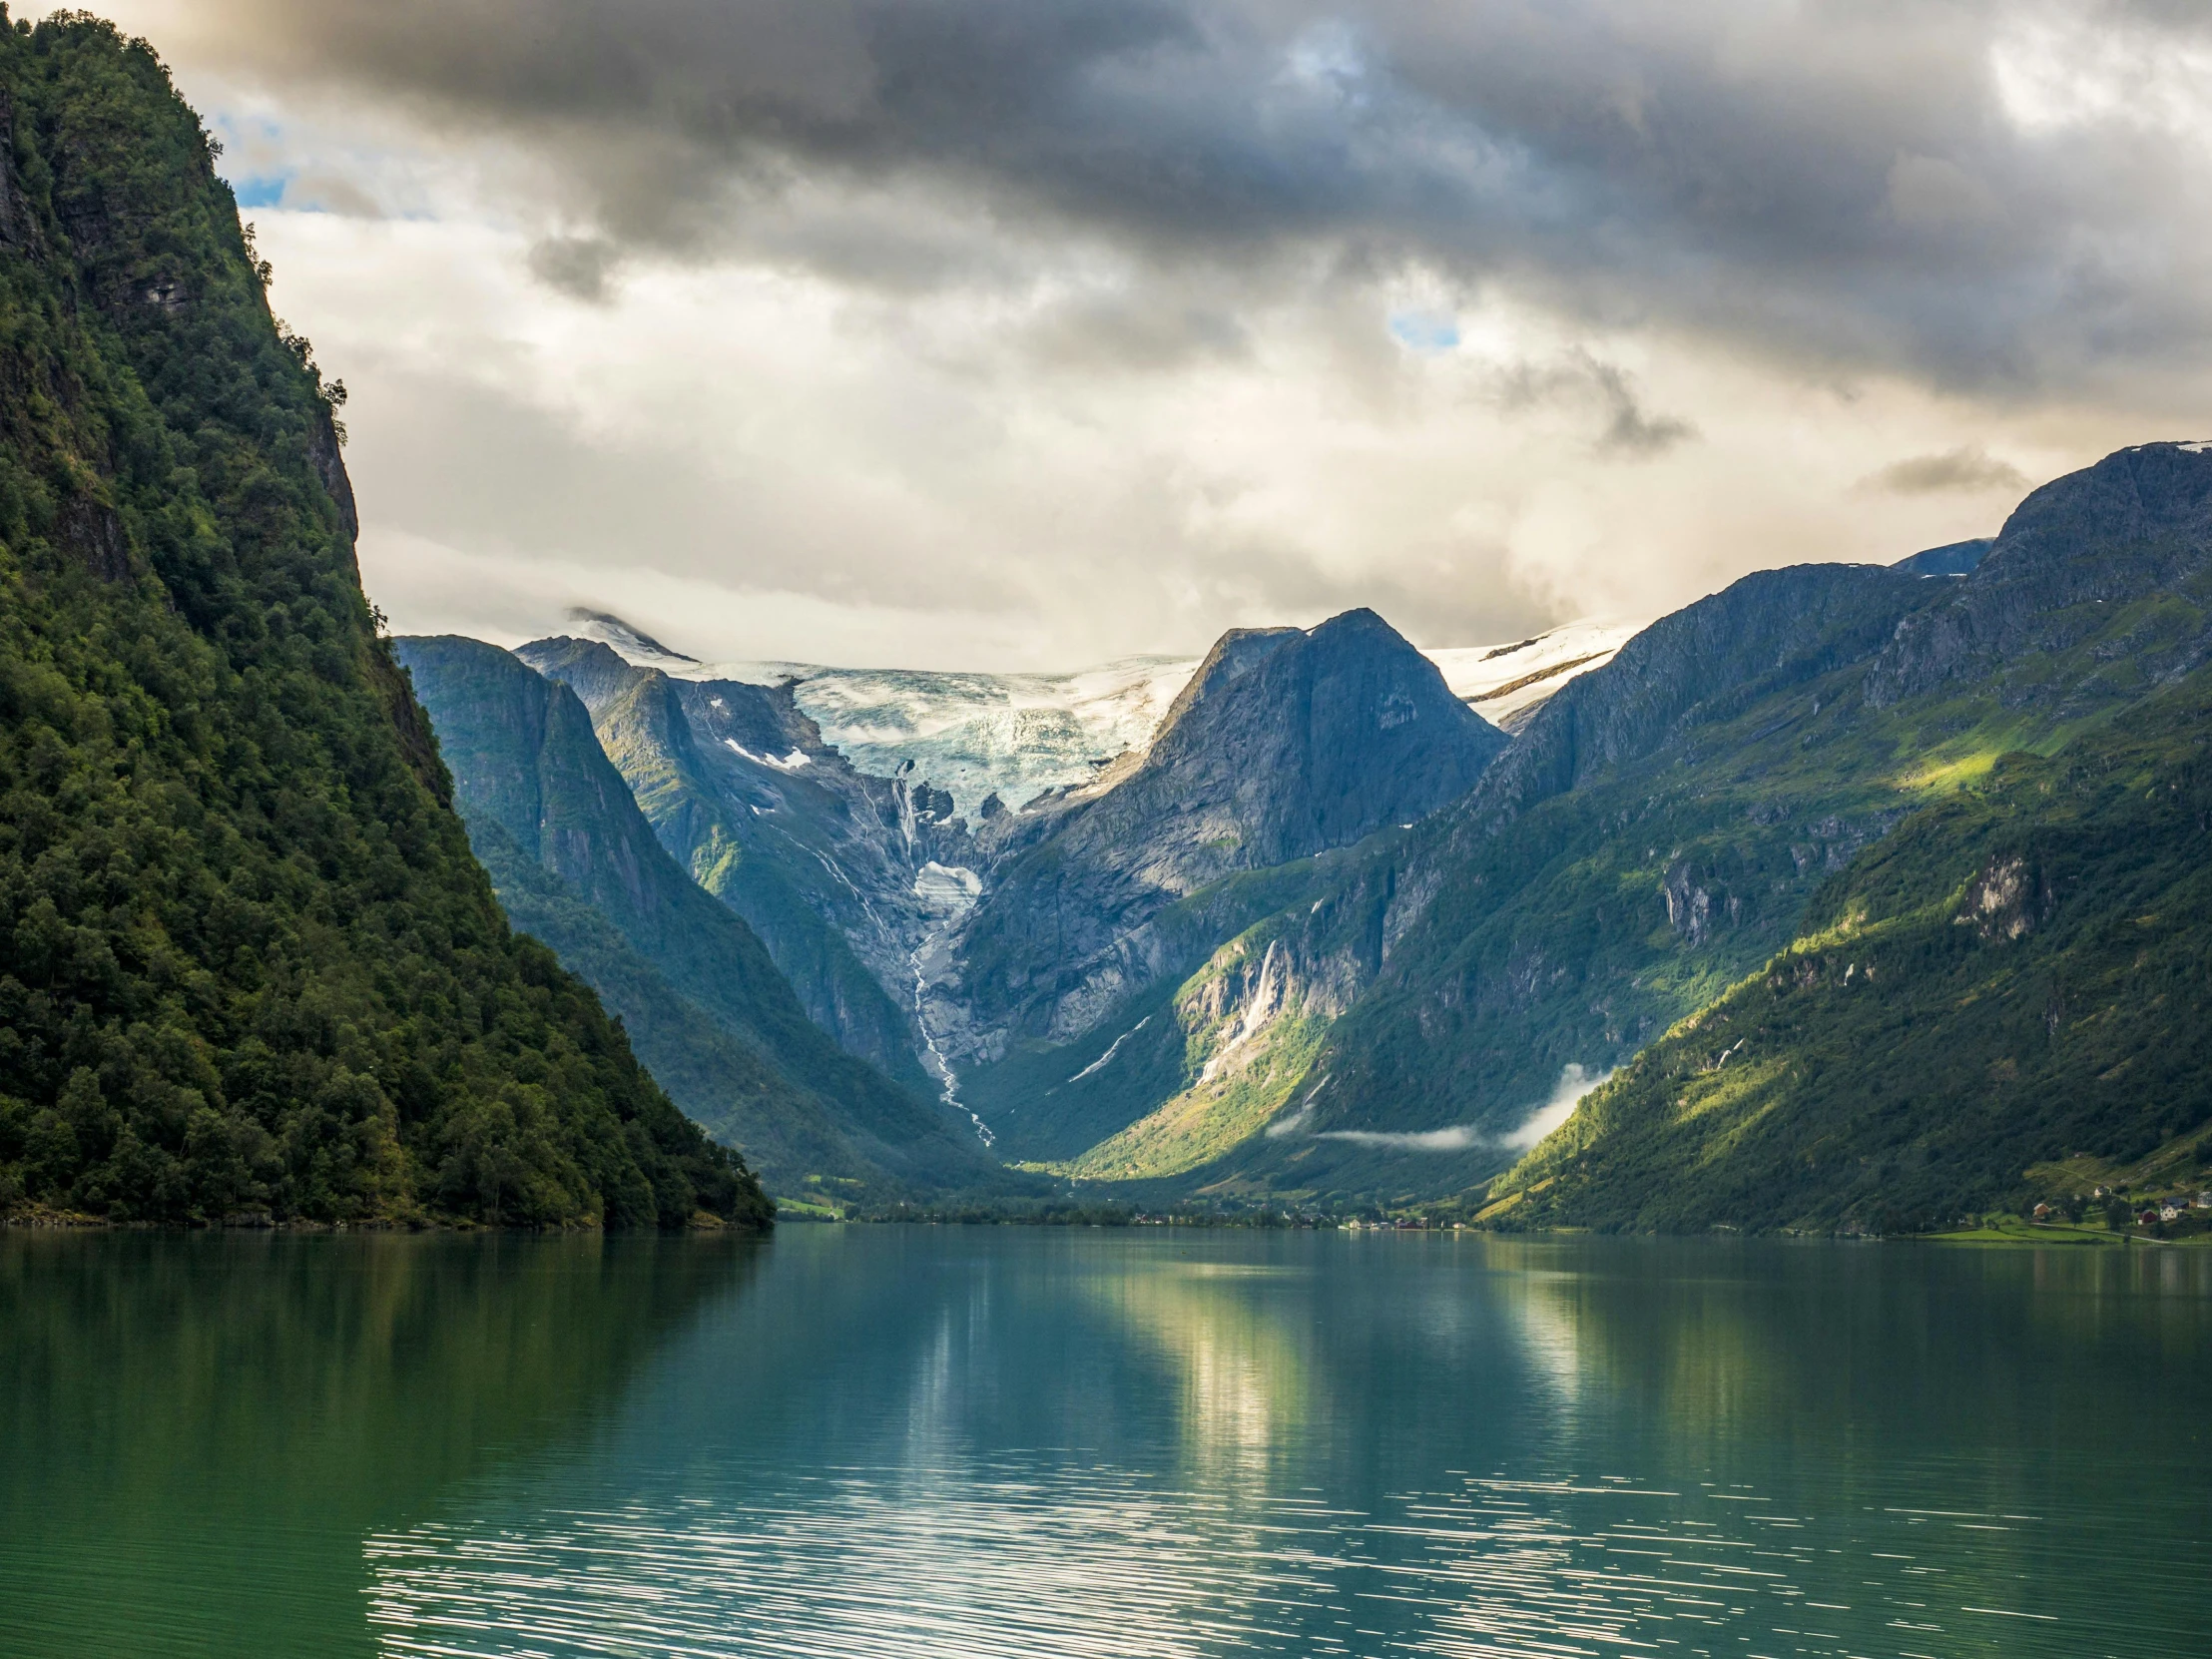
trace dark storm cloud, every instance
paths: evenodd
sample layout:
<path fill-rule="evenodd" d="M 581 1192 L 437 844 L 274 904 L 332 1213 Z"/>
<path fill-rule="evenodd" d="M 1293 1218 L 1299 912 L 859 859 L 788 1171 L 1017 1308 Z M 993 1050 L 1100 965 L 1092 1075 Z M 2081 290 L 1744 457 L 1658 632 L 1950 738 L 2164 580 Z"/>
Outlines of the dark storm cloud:
<path fill-rule="evenodd" d="M 1488 387 L 1491 398 L 1502 408 L 1521 409 L 1544 403 L 1577 402 L 1594 406 L 1602 424 L 1592 445 L 1598 455 L 1615 460 L 1653 457 L 1698 434 L 1696 426 L 1684 417 L 1647 410 L 1634 377 L 1618 365 L 1599 358 L 1584 349 L 1572 349 L 1548 361 L 1518 360 L 1496 371 Z"/>
<path fill-rule="evenodd" d="M 2023 492 L 2030 481 L 2020 469 L 1972 445 L 1938 453 L 1912 457 L 1883 468 L 1865 481 L 1864 488 L 1906 495 L 1992 491 Z"/>
<path fill-rule="evenodd" d="M 603 238 L 552 237 L 541 240 L 530 249 L 529 264 L 532 273 L 551 287 L 588 302 L 601 302 L 609 298 L 612 278 L 620 262 L 620 249 Z"/>
<path fill-rule="evenodd" d="M 1850 371 L 1904 368 L 1942 385 L 1989 389 L 2084 385 L 2115 365 L 2199 366 L 2212 339 L 2203 217 L 2209 134 L 2160 125 L 2156 99 L 2038 125 L 2007 105 L 2003 89 L 2080 34 L 2128 75 L 2212 44 L 2203 6 L 1860 0 L 1773 5 L 1685 0 L 1376 0 L 1332 12 L 1300 0 L 218 0 L 236 59 L 401 101 L 437 123 L 508 133 L 554 158 L 599 237 L 696 256 L 764 249 L 859 279 L 912 280 L 913 215 L 934 203 L 1016 244 L 1087 239 L 1150 268 L 1194 265 L 1262 281 L 1320 256 L 1344 269 L 1435 268 L 1469 283 L 1503 282 L 1598 325 L 1681 324 Z M 898 205 L 874 253 L 864 215 L 819 217 L 823 189 Z M 1625 403 L 1612 431 L 1616 450 L 1660 448 L 1683 433 Z M 548 279 L 592 292 L 606 268 L 548 256 Z M 954 284 L 974 276 L 940 248 L 933 279 Z"/>

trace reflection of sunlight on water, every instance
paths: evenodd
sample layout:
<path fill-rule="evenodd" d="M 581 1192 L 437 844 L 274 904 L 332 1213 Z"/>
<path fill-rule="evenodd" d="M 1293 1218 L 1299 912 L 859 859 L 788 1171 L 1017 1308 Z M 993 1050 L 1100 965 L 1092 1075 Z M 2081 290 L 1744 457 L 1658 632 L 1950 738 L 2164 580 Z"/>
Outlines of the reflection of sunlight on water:
<path fill-rule="evenodd" d="M 1218 1506 L 1206 1497 L 1154 1492 L 1142 1478 L 1117 1469 L 1005 1467 L 830 1471 L 768 1500 L 533 1514 L 530 1527 L 431 1525 L 368 1543 L 373 1621 L 387 1655 L 568 1654 L 786 1655 L 845 1659 L 1030 1655 L 1183 1657 L 1285 1648 L 1269 1635 L 1328 1605 L 1333 1516 L 1310 1501 L 1271 1503 L 1261 1525 L 1220 1528 Z M 1310 1652 L 1346 1652 L 1326 1640 Z"/>
<path fill-rule="evenodd" d="M 2028 1556 L 2095 1570 L 2068 1529 L 2026 1515 L 1861 1507 L 1825 1518 L 1785 1512 L 1748 1488 L 1641 1489 L 1623 1478 L 1536 1480 L 1466 1477 L 1454 1491 L 1398 1494 L 1371 1516 L 1291 1495 L 1225 1506 L 1218 1494 L 1161 1490 L 1128 1469 L 1007 1463 L 943 1469 L 832 1469 L 766 1496 L 738 1490 L 603 1511 L 534 1507 L 531 1492 L 488 1489 L 472 1524 L 440 1522 L 369 1540 L 371 1621 L 388 1656 L 683 1654 L 693 1659 L 1188 1659 L 1246 1653 L 1321 1655 L 1410 1653 L 1445 1659 L 1610 1659 L 1623 1653 L 2076 1655 L 2086 1631 L 2037 1609 Z"/>
<path fill-rule="evenodd" d="M 1085 1284 L 1173 1368 L 1180 1382 L 1180 1418 L 1188 1478 L 1244 1494 L 1264 1487 L 1288 1436 L 1302 1428 L 1313 1408 L 1308 1369 L 1280 1318 L 1255 1302 L 1255 1295 L 1272 1275 L 1202 1263 L 1152 1265 Z"/>
<path fill-rule="evenodd" d="M 1561 1411 L 1571 1411 L 1580 1396 L 1582 1374 L 1580 1311 L 1574 1306 L 1565 1276 L 1527 1274 L 1508 1281 L 1511 1290 L 1499 1302 L 1513 1316 L 1525 1357 Z"/>

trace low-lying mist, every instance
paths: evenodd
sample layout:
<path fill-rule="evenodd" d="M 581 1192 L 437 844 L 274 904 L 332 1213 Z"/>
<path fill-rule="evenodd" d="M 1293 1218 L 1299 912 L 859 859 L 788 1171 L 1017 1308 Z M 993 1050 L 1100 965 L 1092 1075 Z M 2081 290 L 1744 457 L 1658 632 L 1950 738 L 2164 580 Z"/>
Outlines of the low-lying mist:
<path fill-rule="evenodd" d="M 1385 1149 L 1412 1152 L 1458 1152 L 1486 1146 L 1521 1152 L 1533 1147 L 1566 1122 L 1582 1099 L 1613 1076 L 1612 1071 L 1594 1072 L 1576 1062 L 1565 1065 L 1551 1095 L 1515 1128 L 1504 1135 L 1489 1134 L 1469 1124 L 1416 1132 L 1338 1130 L 1319 1132 L 1315 1137 Z"/>

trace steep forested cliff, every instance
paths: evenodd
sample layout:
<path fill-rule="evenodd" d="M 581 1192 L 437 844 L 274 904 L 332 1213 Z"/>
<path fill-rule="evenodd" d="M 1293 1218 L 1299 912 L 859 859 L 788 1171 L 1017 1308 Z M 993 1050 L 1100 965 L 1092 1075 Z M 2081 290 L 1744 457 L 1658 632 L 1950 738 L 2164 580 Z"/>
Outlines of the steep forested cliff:
<path fill-rule="evenodd" d="M 622 1030 L 540 944 L 512 935 L 468 846 L 427 725 L 373 620 L 353 562 L 354 509 L 332 406 L 343 398 L 268 308 L 267 280 L 206 136 L 150 49 L 89 18 L 0 26 L 0 1209 L 35 1202 L 130 1219 L 460 1217 L 528 1224 L 678 1225 L 700 1211 L 763 1222 L 768 1208 L 750 1174 L 679 1114 L 634 1059 Z"/>

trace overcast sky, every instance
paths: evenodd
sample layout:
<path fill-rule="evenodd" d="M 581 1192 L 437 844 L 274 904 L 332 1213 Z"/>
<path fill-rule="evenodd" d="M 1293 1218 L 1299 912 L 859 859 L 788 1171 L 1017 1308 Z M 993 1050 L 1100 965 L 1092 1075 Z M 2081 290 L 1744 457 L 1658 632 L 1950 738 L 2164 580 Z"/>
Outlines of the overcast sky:
<path fill-rule="evenodd" d="M 1227 626 L 1312 621 L 1366 603 L 1430 647 L 1517 638 L 1554 619 L 1663 612 L 1754 568 L 1808 559 L 1881 560 L 1996 528 L 2024 489 L 2132 441 L 2212 435 L 2212 9 L 2192 0 L 2104 4 L 1844 0 L 113 0 L 101 10 L 152 41 L 228 148 L 223 164 L 277 271 L 273 302 L 345 382 L 365 581 L 398 627 L 517 640 L 554 629 L 572 604 L 618 612 L 692 653 L 883 666 L 1066 667 L 1137 652 L 1199 650 Z"/>

